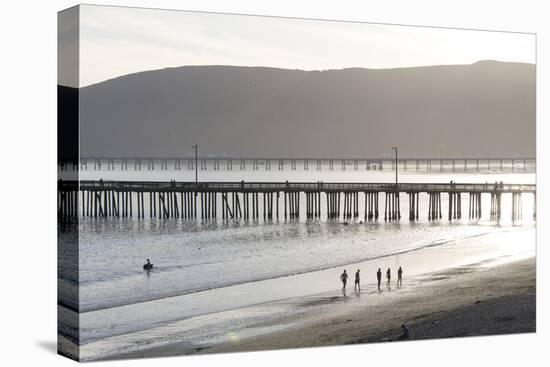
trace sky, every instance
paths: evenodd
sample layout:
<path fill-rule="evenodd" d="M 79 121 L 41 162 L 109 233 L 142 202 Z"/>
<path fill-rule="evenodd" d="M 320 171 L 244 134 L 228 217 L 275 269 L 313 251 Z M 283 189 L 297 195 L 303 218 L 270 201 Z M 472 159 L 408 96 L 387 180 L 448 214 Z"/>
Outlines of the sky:
<path fill-rule="evenodd" d="M 535 35 L 529 34 L 373 24 L 367 23 L 326 21 L 177 11 L 83 5 L 80 9 L 79 33 L 80 37 L 80 71 L 78 85 L 82 87 L 119 76 L 142 71 L 189 65 L 215 65 L 260 66 L 308 70 L 340 69 L 349 67 L 388 68 L 449 64 L 469 64 L 481 60 L 494 60 L 535 63 Z M 63 50 L 63 31 L 70 31 L 70 27 L 60 27 L 59 44 Z M 60 85 L 71 85 L 59 72 Z"/>

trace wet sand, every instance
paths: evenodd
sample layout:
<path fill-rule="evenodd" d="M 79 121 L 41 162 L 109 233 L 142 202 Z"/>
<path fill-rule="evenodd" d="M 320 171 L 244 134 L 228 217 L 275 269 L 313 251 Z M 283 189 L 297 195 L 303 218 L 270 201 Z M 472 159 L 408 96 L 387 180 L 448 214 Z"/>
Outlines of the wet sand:
<path fill-rule="evenodd" d="M 489 267 L 482 264 L 474 264 L 419 276 L 413 279 L 405 279 L 404 288 L 379 292 L 371 289 L 357 294 L 348 286 L 348 296 L 321 295 L 300 300 L 301 306 L 312 310 L 309 317 L 297 324 L 283 318 L 277 322 L 289 325 L 271 333 L 243 339 L 236 339 L 215 345 L 190 347 L 189 343 L 177 343 L 120 355 L 113 358 L 156 357 L 189 354 L 215 353 L 326 346 L 389 341 L 394 340 L 400 333 L 400 324 L 405 323 L 410 329 L 410 340 L 437 338 L 490 335 L 506 333 L 519 333 L 536 332 L 536 266 L 535 257 Z"/>

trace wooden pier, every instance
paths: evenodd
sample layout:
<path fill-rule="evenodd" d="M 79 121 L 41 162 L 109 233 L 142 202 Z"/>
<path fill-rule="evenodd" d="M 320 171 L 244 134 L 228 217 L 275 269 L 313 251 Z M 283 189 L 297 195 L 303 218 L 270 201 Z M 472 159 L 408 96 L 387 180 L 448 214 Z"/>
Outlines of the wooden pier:
<path fill-rule="evenodd" d="M 241 170 L 266 171 L 276 170 L 280 171 L 289 170 L 293 171 L 301 170 L 305 171 L 314 170 L 320 171 L 349 170 L 357 171 L 361 170 L 372 171 L 395 170 L 395 161 L 391 158 L 382 159 L 377 158 L 260 158 L 248 157 L 199 157 L 195 163 L 195 157 L 173 157 L 169 158 L 127 157 L 114 158 L 96 157 L 82 158 L 78 161 L 61 161 L 58 168 L 63 171 L 70 170 L 140 170 L 173 170 L 177 171 L 184 170 L 194 171 L 197 165 L 199 171 Z M 535 172 L 536 166 L 535 158 L 508 157 L 500 158 L 428 158 L 402 157 L 397 162 L 398 170 L 405 172 L 492 172 L 496 171 L 505 172 Z"/>
<path fill-rule="evenodd" d="M 520 220 L 522 215 L 522 194 L 532 194 L 536 200 L 536 188 L 535 184 L 420 183 L 347 183 L 299 182 L 202 182 L 197 184 L 193 182 L 115 181 L 58 181 L 58 215 L 60 219 L 70 221 L 80 216 L 88 217 L 145 218 L 200 218 L 206 220 L 217 218 L 253 220 L 294 219 L 299 218 L 303 212 L 300 204 L 304 204 L 306 218 L 326 218 L 330 220 L 342 220 L 360 219 L 367 221 L 377 221 L 379 217 L 385 221 L 397 221 L 401 219 L 401 196 L 409 196 L 409 221 L 418 221 L 420 211 L 420 193 L 428 196 L 427 218 L 431 221 L 443 219 L 442 196 L 448 199 L 448 220 L 462 219 L 462 196 L 469 195 L 469 220 L 478 220 L 482 215 L 482 195 L 491 195 L 490 220 L 501 220 L 502 194 L 512 194 L 512 221 Z M 359 212 L 359 200 L 364 200 L 363 213 Z M 378 202 L 383 194 L 385 203 Z M 537 215 L 533 206 L 533 219 Z M 385 205 L 379 211 L 379 204 Z"/>

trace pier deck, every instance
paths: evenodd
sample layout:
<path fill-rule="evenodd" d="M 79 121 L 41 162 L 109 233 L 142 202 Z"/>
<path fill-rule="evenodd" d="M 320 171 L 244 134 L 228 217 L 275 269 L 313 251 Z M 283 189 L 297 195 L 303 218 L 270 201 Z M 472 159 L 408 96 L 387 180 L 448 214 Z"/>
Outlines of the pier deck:
<path fill-rule="evenodd" d="M 130 181 L 80 181 L 80 190 L 109 191 L 107 190 L 146 192 L 172 191 L 213 192 L 238 192 L 242 193 L 251 192 L 336 192 L 383 192 L 396 191 L 408 193 L 413 192 L 423 192 L 490 193 L 496 191 L 503 193 L 532 193 L 536 191 L 536 184 L 502 184 L 495 187 L 495 183 L 458 183 L 454 184 L 446 183 L 399 183 L 396 188 L 396 183 L 370 183 L 328 182 L 208 182 L 184 182 Z M 76 181 L 71 182 L 63 182 L 63 185 L 77 185 Z"/>

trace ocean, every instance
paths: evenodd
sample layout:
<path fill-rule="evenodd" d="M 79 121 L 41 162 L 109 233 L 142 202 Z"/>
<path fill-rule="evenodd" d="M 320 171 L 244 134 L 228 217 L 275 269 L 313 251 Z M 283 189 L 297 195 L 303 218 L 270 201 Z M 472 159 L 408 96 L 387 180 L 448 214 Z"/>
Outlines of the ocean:
<path fill-rule="evenodd" d="M 407 197 L 401 194 L 401 221 L 385 223 L 383 216 L 374 222 L 363 222 L 363 201 L 359 200 L 359 218 L 344 223 L 343 219 L 328 221 L 325 212 L 319 219 L 307 219 L 303 211 L 299 219 L 285 220 L 282 215 L 272 220 L 222 220 L 133 218 L 80 218 L 78 225 L 66 226 L 60 232 L 59 264 L 68 264 L 75 237 L 79 242 L 79 279 L 69 268 L 59 273 L 61 312 L 68 312 L 62 304 L 67 291 L 79 285 L 80 341 L 84 360 L 93 360 L 153 346 L 186 341 L 193 347 L 220 342 L 239 334 L 241 338 L 272 331 L 268 319 L 291 314 L 297 316 L 304 310 L 281 301 L 340 291 L 339 275 L 344 267 L 352 274 L 356 267 L 362 267 L 366 285 L 375 279 L 369 268 L 403 266 L 408 274 L 420 274 L 456 265 L 534 254 L 535 249 L 534 236 L 533 195 L 523 194 L 521 221 L 511 221 L 511 195 L 503 194 L 502 218 L 498 223 L 489 219 L 489 194 L 482 197 L 483 216 L 478 220 L 469 220 L 467 194 L 462 199 L 462 219 L 449 221 L 445 217 L 447 205 L 446 194 L 442 195 L 443 220 L 429 221 L 427 213 L 428 195 L 420 195 L 420 219 L 409 223 Z M 228 171 L 199 171 L 199 181 L 330 182 L 394 182 L 395 173 L 391 171 L 268 170 Z M 535 173 L 437 173 L 399 172 L 399 182 L 468 183 L 535 183 Z M 186 170 L 103 170 L 81 170 L 81 179 L 107 180 L 195 181 L 195 172 Z M 490 236 L 507 232 L 514 241 L 491 243 Z M 76 338 L 71 325 L 61 325 L 67 340 Z M 147 257 L 155 266 L 150 273 L 141 268 Z M 382 213 L 384 200 L 381 193 L 380 204 Z M 406 263 L 405 259 L 415 259 L 414 264 Z M 422 261 L 426 256 L 431 253 L 430 261 Z M 261 319 L 263 327 L 254 327 Z"/>

